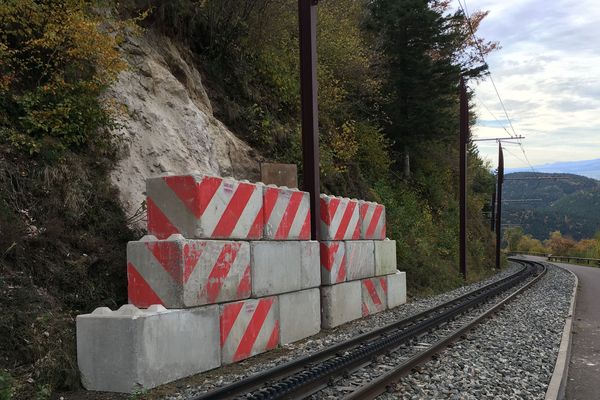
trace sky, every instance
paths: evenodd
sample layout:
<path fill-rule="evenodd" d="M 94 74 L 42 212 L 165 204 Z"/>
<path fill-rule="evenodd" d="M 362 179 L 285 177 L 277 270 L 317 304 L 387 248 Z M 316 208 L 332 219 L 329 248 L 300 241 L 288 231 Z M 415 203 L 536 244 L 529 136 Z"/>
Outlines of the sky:
<path fill-rule="evenodd" d="M 593 0 L 467 0 L 467 11 L 490 10 L 489 14 L 480 25 L 477 36 L 500 43 L 501 49 L 486 57 L 492 75 L 516 133 L 523 136 L 523 151 L 518 145 L 504 144 L 505 164 L 507 168 L 528 166 L 528 162 L 535 166 L 560 161 L 574 161 L 600 158 L 600 1 Z M 472 133 L 475 138 L 507 137 L 505 128 L 513 134 L 490 80 L 469 84 L 476 92 L 475 98 L 478 121 Z M 497 142 L 477 142 L 480 154 L 495 167 L 497 163 Z M 457 8 L 459 0 L 452 0 Z"/>

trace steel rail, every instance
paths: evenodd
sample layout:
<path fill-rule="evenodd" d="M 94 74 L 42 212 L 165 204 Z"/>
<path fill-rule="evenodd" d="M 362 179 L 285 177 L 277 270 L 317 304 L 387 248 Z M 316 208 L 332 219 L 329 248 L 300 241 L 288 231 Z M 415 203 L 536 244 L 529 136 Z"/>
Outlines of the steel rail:
<path fill-rule="evenodd" d="M 389 390 L 390 386 L 396 382 L 402 377 L 410 373 L 414 368 L 430 359 L 436 354 L 447 347 L 451 343 L 464 336 L 465 333 L 490 316 L 541 279 L 547 271 L 547 267 L 543 264 L 531 261 L 520 260 L 534 265 L 538 265 L 542 267 L 542 272 L 525 285 L 464 325 L 457 329 L 447 336 L 435 343 L 425 350 L 413 356 L 398 366 L 372 381 L 350 394 L 344 397 L 344 400 L 373 399 Z"/>
<path fill-rule="evenodd" d="M 300 398 L 315 392 L 328 385 L 332 375 L 339 376 L 371 362 L 372 358 L 379 354 L 390 351 L 390 346 L 397 347 L 410 338 L 446 321 L 467 309 L 513 286 L 515 282 L 524 279 L 532 273 L 526 266 L 516 273 L 440 305 L 410 317 L 364 334 L 309 355 L 291 361 L 207 393 L 194 397 L 192 400 L 229 399 L 244 395 L 248 398 L 270 398 Z M 267 383 L 273 383 L 269 388 L 260 390 L 252 395 L 246 396 L 253 391 L 262 387 Z M 520 264 L 522 260 L 515 259 Z"/>
<path fill-rule="evenodd" d="M 432 315 L 438 314 L 453 307 L 457 304 L 463 303 L 468 299 L 487 292 L 504 284 L 514 279 L 525 272 L 528 268 L 524 267 L 515 273 L 478 289 L 473 290 L 449 301 L 409 317 L 363 334 L 311 354 L 288 362 L 209 392 L 193 397 L 192 400 L 211 400 L 230 399 L 247 394 L 265 385 L 265 383 L 277 381 L 303 371 L 306 367 L 322 362 L 368 342 L 376 338 L 410 326 L 424 320 L 430 319 Z M 515 259 L 519 264 L 521 260 Z"/>

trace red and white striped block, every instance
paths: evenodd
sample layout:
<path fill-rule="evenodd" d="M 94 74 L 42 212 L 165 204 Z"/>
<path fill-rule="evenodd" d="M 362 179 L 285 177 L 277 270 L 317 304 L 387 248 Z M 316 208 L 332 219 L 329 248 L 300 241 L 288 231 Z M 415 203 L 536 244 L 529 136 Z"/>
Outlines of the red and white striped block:
<path fill-rule="evenodd" d="M 331 196 L 320 194 L 320 218 L 321 240 L 356 240 L 360 238 L 360 219 L 359 204 L 358 200 Z"/>
<path fill-rule="evenodd" d="M 374 202 L 360 201 L 360 208 L 361 226 L 360 239 L 373 240 L 384 240 L 386 236 L 386 229 L 385 206 Z"/>
<path fill-rule="evenodd" d="M 153 236 L 147 236 L 136 242 L 129 242 L 127 248 L 127 258 L 128 290 L 129 302 L 139 307 L 145 308 L 154 304 L 161 304 L 168 308 L 184 308 L 248 298 L 251 294 L 250 244 L 245 242 L 184 239 L 182 235 L 173 235 L 166 240 L 158 240 Z"/>
<path fill-rule="evenodd" d="M 270 240 L 310 240 L 311 227 L 310 222 L 310 197 L 309 193 L 285 187 L 278 187 L 274 185 L 268 185 L 264 190 L 264 238 Z"/>
<path fill-rule="evenodd" d="M 347 269 L 347 262 L 345 252 L 346 247 L 344 241 L 324 241 L 320 243 L 321 282 L 322 285 L 330 285 L 340 283 L 346 281 Z"/>
<path fill-rule="evenodd" d="M 277 347 L 279 340 L 280 330 L 279 307 L 278 300 L 276 296 L 257 299 L 252 299 L 220 305 L 220 334 L 221 358 L 223 365 L 236 362 Z"/>
<path fill-rule="evenodd" d="M 362 293 L 362 313 L 363 317 L 383 311 L 387 308 L 387 277 L 377 277 L 361 280 Z"/>
<path fill-rule="evenodd" d="M 181 234 L 187 238 L 216 239 L 262 239 L 264 226 L 263 213 L 263 186 L 233 179 L 196 174 L 150 178 L 146 181 L 147 197 L 148 232 L 162 240 L 173 234 Z"/>

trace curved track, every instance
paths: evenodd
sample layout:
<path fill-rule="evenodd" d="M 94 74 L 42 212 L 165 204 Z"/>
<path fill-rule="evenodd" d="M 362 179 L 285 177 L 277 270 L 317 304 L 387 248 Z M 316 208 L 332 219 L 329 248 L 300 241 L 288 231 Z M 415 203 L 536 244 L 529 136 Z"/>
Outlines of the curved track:
<path fill-rule="evenodd" d="M 427 360 L 434 354 L 502 306 L 538 280 L 545 272 L 545 266 L 539 263 L 517 259 L 512 259 L 524 266 L 517 273 L 418 314 L 364 334 L 309 355 L 289 362 L 208 393 L 196 397 L 192 400 L 208 400 L 240 398 L 249 399 L 294 399 L 307 397 L 326 387 L 340 377 L 349 376 L 352 372 L 372 363 L 380 355 L 390 353 L 420 336 L 450 322 L 466 312 L 494 300 L 494 305 L 438 342 L 410 358 L 397 367 L 365 385 L 346 398 L 357 399 L 373 398 L 387 390 L 388 386 L 417 365 Z M 497 300 L 496 297 L 528 280 L 528 283 L 507 297 Z"/>

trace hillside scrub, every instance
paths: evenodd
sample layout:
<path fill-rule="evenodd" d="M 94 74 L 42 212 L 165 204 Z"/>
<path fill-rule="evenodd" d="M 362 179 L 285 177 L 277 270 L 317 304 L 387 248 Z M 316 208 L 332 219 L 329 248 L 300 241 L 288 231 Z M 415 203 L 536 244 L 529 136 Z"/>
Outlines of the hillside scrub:
<path fill-rule="evenodd" d="M 25 0 L 11 0 L 0 3 L 0 307 L 0 398 L 45 399 L 57 390 L 77 388 L 79 384 L 75 350 L 75 316 L 103 305 L 115 308 L 126 302 L 125 244 L 139 236 L 131 231 L 118 201 L 118 196 L 108 177 L 115 160 L 115 150 L 108 130 L 112 125 L 112 105 L 101 99 L 101 94 L 125 66 L 117 49 L 118 35 L 106 19 L 93 12 L 90 2 L 75 0 L 44 2 Z"/>
<path fill-rule="evenodd" d="M 515 227 L 505 230 L 504 235 L 504 239 L 507 244 L 506 248 L 508 252 L 520 252 L 536 254 L 551 254 L 557 256 L 564 256 L 600 259 L 600 231 L 592 238 L 585 238 L 577 241 L 568 236 L 563 236 L 560 231 L 551 232 L 548 238 L 542 241 L 533 237 L 531 234 L 524 234 L 522 227 Z"/>
<path fill-rule="evenodd" d="M 114 7 L 126 20 L 147 12 L 143 25 L 189 45 L 205 77 L 216 116 L 269 160 L 301 164 L 296 0 L 175 0 L 171 1 L 145 0 L 110 1 L 60 0 L 49 3 L 30 0 L 9 0 L 0 5 L 0 278 L 0 342 L 0 393 L 13 392 L 16 398 L 46 398 L 58 391 L 79 387 L 75 356 L 74 317 L 100 306 L 115 308 L 126 302 L 125 243 L 142 235 L 131 230 L 108 177 L 117 157 L 110 129 L 119 106 L 103 100 L 102 93 L 125 66 L 118 53 L 120 24 L 98 10 Z M 319 2 L 319 89 L 322 192 L 378 201 L 386 205 L 389 236 L 397 241 L 399 269 L 407 272 L 410 296 L 440 292 L 464 284 L 458 272 L 458 107 L 457 84 L 460 74 L 479 80 L 487 68 L 475 54 L 464 14 L 450 11 L 448 3 L 428 0 L 374 1 L 339 0 Z M 493 177 L 471 143 L 469 151 L 469 282 L 490 274 L 493 262 L 492 232 L 481 214 L 494 187 Z M 413 35 L 400 41 L 397 20 Z M 472 15 L 474 28 L 486 13 Z M 411 170 L 403 170 L 405 156 L 410 156 Z M 485 51 L 492 51 L 497 45 L 482 41 Z"/>

